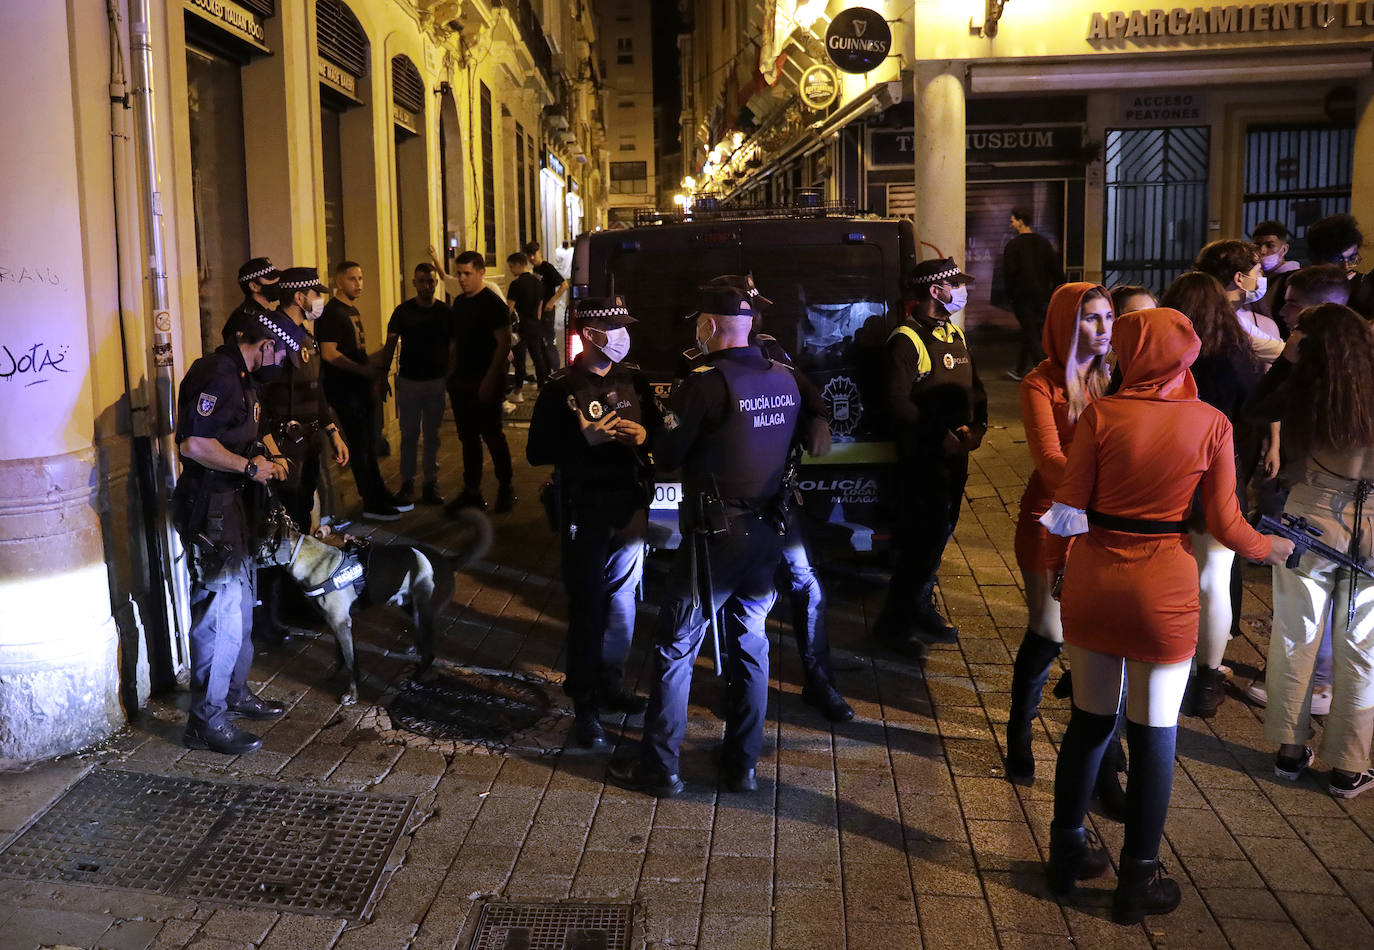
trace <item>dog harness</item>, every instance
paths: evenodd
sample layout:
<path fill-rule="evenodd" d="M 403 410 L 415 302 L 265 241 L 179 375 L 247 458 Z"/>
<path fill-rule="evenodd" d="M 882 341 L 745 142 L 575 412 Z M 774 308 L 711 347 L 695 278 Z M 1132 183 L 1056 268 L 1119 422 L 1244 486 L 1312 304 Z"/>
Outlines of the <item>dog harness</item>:
<path fill-rule="evenodd" d="M 360 597 L 366 586 L 364 558 L 370 555 L 371 543 L 350 540 L 341 550 L 343 558 L 333 572 L 320 584 L 303 592 L 308 597 L 319 597 L 352 586 Z"/>

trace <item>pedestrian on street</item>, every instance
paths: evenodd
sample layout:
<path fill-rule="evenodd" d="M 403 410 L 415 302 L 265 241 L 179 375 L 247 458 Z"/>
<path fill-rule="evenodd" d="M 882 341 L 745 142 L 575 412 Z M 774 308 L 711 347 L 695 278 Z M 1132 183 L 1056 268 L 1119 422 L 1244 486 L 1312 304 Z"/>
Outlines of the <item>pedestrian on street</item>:
<path fill-rule="evenodd" d="M 173 521 L 189 557 L 191 580 L 190 679 L 191 705 L 183 743 L 189 748 L 236 755 L 259 749 L 262 740 L 232 724 L 230 716 L 269 721 L 283 715 L 283 705 L 256 696 L 246 684 L 253 654 L 251 631 L 255 588 L 252 549 L 254 530 L 250 515 L 258 506 L 245 496 L 287 476 L 284 463 L 267 458 L 259 442 L 258 383 L 279 374 L 290 352 L 306 343 L 305 332 L 284 315 L 265 310 L 235 333 L 235 340 L 194 361 L 181 381 L 175 435 L 184 467 L 172 499 Z"/>
<path fill-rule="evenodd" d="M 1274 320 L 1252 309 L 1252 305 L 1264 297 L 1267 290 L 1267 279 L 1263 273 L 1260 248 L 1246 241 L 1234 240 L 1222 240 L 1209 243 L 1200 251 L 1192 269 L 1210 275 L 1221 284 L 1225 295 L 1234 310 L 1234 317 L 1249 337 L 1251 345 L 1259 359 L 1267 366 L 1283 351 L 1284 343 L 1278 327 Z"/>
<path fill-rule="evenodd" d="M 1027 207 L 1016 207 L 1010 212 L 1010 227 L 1016 234 L 1004 248 L 1002 266 L 1004 283 L 1021 331 L 1021 344 L 1016 368 L 1007 375 L 1014 380 L 1019 380 L 1046 357 L 1041 347 L 1042 330 L 1053 289 L 1066 282 L 1061 256 L 1047 238 L 1033 230 L 1033 212 Z"/>
<path fill-rule="evenodd" d="M 365 329 L 356 303 L 363 293 L 364 280 L 361 265 L 346 259 L 336 265 L 334 274 L 335 292 L 315 323 L 315 336 L 320 348 L 322 385 L 326 400 L 337 416 L 349 450 L 349 463 L 363 506 L 365 519 L 389 518 L 388 510 L 396 507 L 396 500 L 388 491 L 378 465 L 375 388 L 385 384 L 385 373 L 372 366 L 367 353 Z"/>
<path fill-rule="evenodd" d="M 1035 760 L 1032 753 L 1032 732 L 1043 690 L 1064 640 L 1058 600 L 1052 595 L 1055 584 L 1063 574 L 1069 542 L 1050 534 L 1038 519 L 1048 511 L 1064 474 L 1067 456 L 1082 411 L 1105 392 L 1110 376 L 1108 361 L 1114 318 L 1111 299 L 1104 286 L 1088 283 L 1067 283 L 1058 288 L 1050 300 L 1042 341 L 1047 358 L 1021 380 L 1020 402 L 1027 447 L 1035 468 L 1021 497 L 1015 537 L 1015 555 L 1023 577 L 1028 616 L 1027 627 L 1014 661 L 1007 732 L 1006 772 L 1009 781 L 1030 787 L 1035 781 Z M 1094 791 L 1104 807 L 1118 813 L 1122 803 L 1116 765 L 1105 757 Z"/>
<path fill-rule="evenodd" d="M 1173 780 L 1177 720 L 1198 634 L 1198 572 L 1186 542 L 1186 519 L 1199 488 L 1211 534 L 1249 559 L 1280 565 L 1292 550 L 1291 542 L 1258 534 L 1244 521 L 1237 501 L 1231 428 L 1222 412 L 1200 401 L 1189 368 L 1202 345 L 1186 316 L 1162 307 L 1128 314 L 1116 321 L 1112 343 L 1123 373 L 1120 391 L 1091 402 L 1079 417 L 1060 486 L 1042 522 L 1056 536 L 1072 538 L 1062 590 L 1061 616 L 1074 685 L 1072 714 L 1058 754 L 1048 873 L 1051 891 L 1071 898 L 1077 881 L 1102 875 L 1111 864 L 1103 847 L 1082 825 L 1104 751 L 1116 728 L 1125 670 L 1128 761 L 1125 833 L 1112 912 L 1118 924 L 1139 923 L 1146 914 L 1168 913 L 1180 903 L 1180 887 L 1163 873 L 1158 856 Z"/>
<path fill-rule="evenodd" d="M 512 482 L 513 472 L 508 444 L 504 433 L 502 407 L 507 362 L 512 342 L 508 307 L 504 300 L 485 286 L 485 262 L 481 253 L 469 250 L 456 257 L 455 274 L 461 293 L 452 303 L 453 320 L 447 386 L 462 447 L 463 465 L 463 488 L 461 494 L 447 505 L 451 514 L 464 507 L 487 508 L 481 492 L 484 442 L 488 449 L 498 483 L 495 512 L 509 512 L 517 501 Z"/>
<path fill-rule="evenodd" d="M 654 447 L 655 463 L 666 470 L 681 469 L 686 499 L 680 510 L 683 539 L 670 572 L 654 648 L 654 678 L 638 756 L 611 763 L 609 777 L 622 787 L 659 796 L 677 795 L 684 787 L 678 773 L 693 667 L 710 619 L 724 607 L 723 643 L 718 653 L 727 673 L 726 726 L 720 757 L 724 787 L 731 792 L 756 790 L 755 767 L 762 745 L 769 676 L 765 620 L 776 598 L 773 579 L 780 559 L 788 520 L 787 501 L 783 488 L 786 465 L 803 414 L 795 375 L 747 344 L 756 309 L 750 299 L 731 287 L 700 287 L 696 318 L 697 346 L 708 354 L 673 394 L 671 415 Z"/>
<path fill-rule="evenodd" d="M 1299 261 L 1286 259 L 1290 249 L 1291 236 L 1286 225 L 1279 221 L 1270 220 L 1259 223 L 1251 233 L 1250 240 L 1260 249 L 1262 272 L 1266 279 L 1267 287 L 1265 295 L 1253 304 L 1254 311 L 1279 321 L 1279 312 L 1285 302 L 1288 277 L 1302 267 Z M 1280 322 L 1279 330 L 1286 334 Z"/>
<path fill-rule="evenodd" d="M 955 643 L 959 631 L 939 613 L 933 597 L 942 555 L 957 523 L 968 473 L 968 455 L 980 446 L 987 429 L 987 398 L 961 329 L 950 320 L 967 302 L 967 283 L 973 279 L 948 259 L 924 261 L 916 265 L 906 280 L 908 302 L 906 318 L 888 337 L 888 403 L 896 434 L 898 472 L 901 486 L 895 542 L 897 557 L 886 600 L 872 631 L 878 640 L 897 651 L 918 659 L 924 658 L 931 643 Z"/>
<path fill-rule="evenodd" d="M 525 244 L 522 249 L 530 263 L 533 273 L 542 280 L 544 291 L 541 318 L 544 328 L 550 370 L 558 368 L 561 364 L 556 344 L 558 320 L 568 286 L 566 276 L 551 263 L 543 258 L 540 246 L 537 242 L 532 241 Z"/>
<path fill-rule="evenodd" d="M 519 348 L 528 354 L 534 368 L 536 385 L 542 388 L 550 374 L 549 352 L 553 345 L 552 339 L 548 338 L 541 318 L 544 296 L 544 287 L 540 277 L 531 271 L 528 257 L 522 253 L 509 255 L 507 262 L 513 278 L 507 287 L 507 297 L 521 341 Z M 525 379 L 525 365 L 523 355 L 517 355 L 515 362 L 515 386 L 513 398 L 520 395 L 520 389 Z"/>
<path fill-rule="evenodd" d="M 648 507 L 652 486 L 647 449 L 663 424 L 649 383 L 636 365 L 625 360 L 631 343 L 627 327 L 636 322 L 620 298 L 584 298 L 576 302 L 572 324 L 585 346 L 569 367 L 556 371 L 536 399 L 525 453 L 530 464 L 555 466 L 546 503 L 560 536 L 563 578 L 568 597 L 565 692 L 574 702 L 573 740 L 582 748 L 606 748 L 606 737 L 599 718 L 601 712 L 643 713 L 648 701 L 624 688 L 624 670 L 634 631 L 638 589 L 643 573 Z"/>
<path fill-rule="evenodd" d="M 276 309 L 280 274 L 268 257 L 258 257 L 245 262 L 238 270 L 238 282 L 245 299 L 230 315 L 221 331 L 224 344 L 236 343 L 236 334 L 250 324 L 256 323 L 257 314 Z"/>
<path fill-rule="evenodd" d="M 421 262 L 414 270 L 412 281 L 416 294 L 395 308 L 388 322 L 386 339 L 381 359 L 388 372 L 399 344 L 400 354 L 396 376 L 395 395 L 400 424 L 400 500 L 413 505 L 420 438 L 424 441 L 422 461 L 423 486 L 420 501 L 427 505 L 441 505 L 445 503 L 438 489 L 438 456 L 453 327 L 453 312 L 447 304 L 436 298 L 438 271 L 431 263 Z"/>

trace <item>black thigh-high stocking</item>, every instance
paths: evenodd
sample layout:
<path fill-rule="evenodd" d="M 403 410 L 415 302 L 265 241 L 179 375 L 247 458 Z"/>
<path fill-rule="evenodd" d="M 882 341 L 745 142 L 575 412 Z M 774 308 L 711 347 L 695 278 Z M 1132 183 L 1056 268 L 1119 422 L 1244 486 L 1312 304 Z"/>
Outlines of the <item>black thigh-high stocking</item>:
<path fill-rule="evenodd" d="M 1104 750 L 1114 731 L 1116 716 L 1091 713 L 1073 706 L 1070 721 L 1060 746 L 1056 767 L 1054 796 L 1055 800 L 1053 827 L 1064 829 L 1080 828 L 1086 815 Z"/>
<path fill-rule="evenodd" d="M 1126 793 L 1126 816 L 1123 855 L 1138 860 L 1153 860 L 1157 857 L 1170 801 L 1174 769 L 1177 726 L 1152 727 L 1128 721 L 1126 727 L 1128 751 L 1128 777 Z"/>

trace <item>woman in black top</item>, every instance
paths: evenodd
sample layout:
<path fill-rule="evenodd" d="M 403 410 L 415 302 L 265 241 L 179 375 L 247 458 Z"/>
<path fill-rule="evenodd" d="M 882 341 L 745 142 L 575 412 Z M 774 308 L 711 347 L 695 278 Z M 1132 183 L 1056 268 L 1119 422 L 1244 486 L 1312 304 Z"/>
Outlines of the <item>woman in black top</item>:
<path fill-rule="evenodd" d="M 1244 510 L 1244 488 L 1257 460 L 1259 442 L 1255 427 L 1239 423 L 1240 409 L 1261 378 L 1262 366 L 1223 289 L 1215 277 L 1196 271 L 1180 275 L 1161 296 L 1160 305 L 1184 313 L 1190 319 L 1201 342 L 1201 351 L 1191 367 L 1200 399 L 1222 412 L 1232 424 L 1235 437 L 1238 493 Z M 1200 522 L 1190 529 L 1192 548 L 1199 570 L 1199 635 L 1196 678 L 1184 707 L 1185 712 L 1207 719 L 1215 715 L 1223 700 L 1225 677 L 1220 669 L 1239 606 L 1240 585 L 1233 582 L 1234 552 L 1207 533 Z"/>

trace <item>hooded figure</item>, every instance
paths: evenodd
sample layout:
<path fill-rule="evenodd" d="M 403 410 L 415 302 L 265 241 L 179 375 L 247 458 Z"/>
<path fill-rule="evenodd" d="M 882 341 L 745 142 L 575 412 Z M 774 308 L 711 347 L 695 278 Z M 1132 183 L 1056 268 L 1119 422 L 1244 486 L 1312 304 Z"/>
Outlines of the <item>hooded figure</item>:
<path fill-rule="evenodd" d="M 1181 897 L 1177 883 L 1163 876 L 1157 857 L 1172 786 L 1177 719 L 1198 632 L 1198 575 L 1183 523 L 1199 486 L 1210 534 L 1250 560 L 1282 561 L 1292 544 L 1258 534 L 1243 520 L 1236 497 L 1231 425 L 1219 411 L 1200 401 L 1189 368 L 1201 346 L 1189 320 L 1178 311 L 1159 308 L 1130 313 L 1115 323 L 1114 346 L 1123 371 L 1120 392 L 1094 401 L 1080 415 L 1055 503 L 1041 521 L 1060 536 L 1080 535 L 1069 552 L 1062 594 L 1064 645 L 1074 672 L 1073 710 L 1058 756 L 1048 872 L 1050 887 L 1058 894 L 1071 896 L 1078 880 L 1103 875 L 1109 864 L 1106 853 L 1082 826 L 1102 755 L 1115 728 L 1124 672 L 1129 759 L 1124 840 L 1113 907 L 1113 921 L 1123 925 L 1175 909 Z"/>

